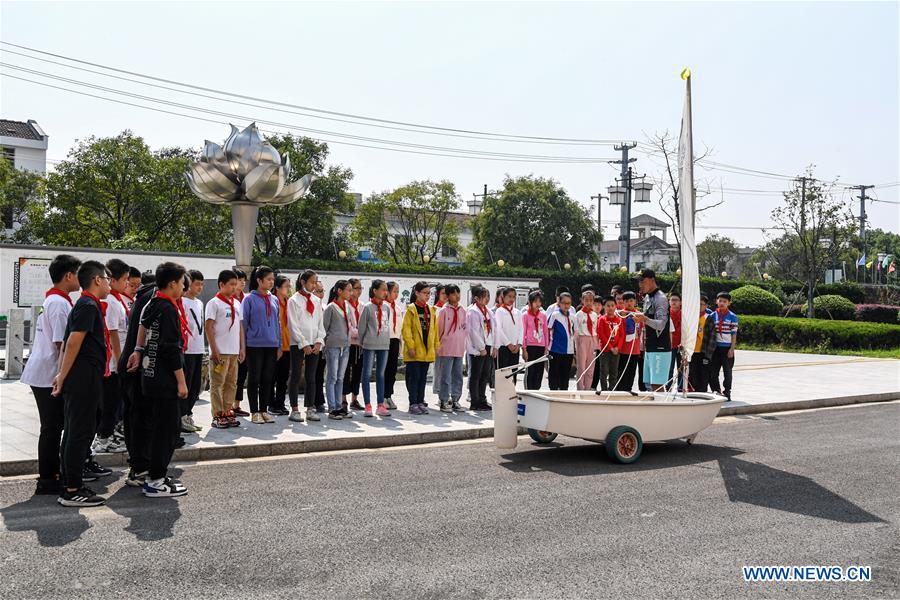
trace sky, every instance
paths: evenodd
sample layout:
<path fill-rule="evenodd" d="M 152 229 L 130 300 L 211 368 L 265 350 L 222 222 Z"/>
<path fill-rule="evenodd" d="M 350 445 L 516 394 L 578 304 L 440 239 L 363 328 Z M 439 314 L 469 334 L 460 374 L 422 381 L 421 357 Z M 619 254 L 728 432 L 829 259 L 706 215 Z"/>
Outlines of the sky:
<path fill-rule="evenodd" d="M 684 93 L 681 68 L 691 67 L 695 153 L 710 148 L 710 161 L 742 168 L 737 173 L 712 164 L 694 174 L 724 203 L 699 215 L 699 238 L 717 232 L 745 245 L 759 245 L 774 236 L 769 212 L 783 201 L 780 192 L 810 164 L 818 178 L 846 185 L 875 184 L 867 211 L 871 226 L 900 232 L 900 154 L 897 149 L 900 126 L 900 15 L 897 2 L 604 3 L 522 2 L 287 3 L 213 2 L 20 3 L 4 1 L 0 10 L 1 41 L 120 69 L 261 99 L 264 106 L 241 106 L 234 98 L 210 99 L 71 69 L 64 64 L 102 70 L 2 44 L 2 118 L 37 121 L 50 137 L 48 160 L 63 160 L 76 140 L 133 130 L 152 146 L 200 146 L 206 138 L 221 143 L 228 134 L 227 120 L 243 127 L 253 119 L 278 123 L 260 128 L 304 133 L 329 141 L 330 161 L 353 169 L 352 191 L 366 195 L 422 179 L 449 179 L 465 202 L 484 188 L 499 189 L 505 176 L 534 175 L 554 178 L 584 207 L 615 182 L 619 167 L 605 162 L 619 157 L 611 142 L 648 140 L 655 132 L 679 132 Z M 602 140 L 611 144 L 571 145 L 460 137 L 387 129 L 371 121 L 347 123 L 321 118 L 327 114 L 271 105 L 270 101 L 395 121 L 462 130 L 540 137 Z M 17 80 L 10 75 L 202 118 L 209 121 L 147 110 Z M 451 153 L 341 137 L 345 135 L 490 153 L 466 157 L 421 155 Z M 633 169 L 654 179 L 661 175 L 660 160 L 638 147 Z M 81 81 L 189 106 L 181 109 L 81 86 Z M 603 202 L 600 210 L 607 240 L 617 237 L 618 210 Z M 633 212 L 664 217 L 653 195 L 653 203 L 635 205 Z M 858 217 L 856 194 L 838 187 L 837 194 Z M 534 162 L 533 156 L 566 157 L 566 162 Z M 530 156 L 517 161 L 497 160 L 499 153 Z M 59 65 L 13 54 L 10 50 L 63 63 Z M 230 113 L 232 118 L 198 112 L 196 108 Z M 572 162 L 570 157 L 599 159 L 593 162 Z M 76 81 L 48 80 L 47 74 Z M 28 74 L 9 65 L 40 72 Z"/>

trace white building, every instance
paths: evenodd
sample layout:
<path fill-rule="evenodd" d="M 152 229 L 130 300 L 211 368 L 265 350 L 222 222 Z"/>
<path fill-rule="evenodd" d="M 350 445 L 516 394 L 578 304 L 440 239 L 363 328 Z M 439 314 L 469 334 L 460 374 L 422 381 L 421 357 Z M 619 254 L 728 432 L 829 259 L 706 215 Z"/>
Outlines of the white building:
<path fill-rule="evenodd" d="M 631 220 L 631 230 L 639 235 L 630 239 L 630 259 L 629 272 L 636 272 L 647 267 L 659 272 L 675 271 L 679 267 L 680 254 L 677 244 L 667 242 L 667 230 L 671 225 L 648 214 L 635 215 Z M 601 242 L 599 255 L 601 271 L 613 271 L 620 269 L 619 250 L 619 243 L 617 239 Z"/>
<path fill-rule="evenodd" d="M 48 137 L 35 120 L 25 122 L 0 119 L 0 150 L 5 158 L 11 162 L 16 169 L 36 171 L 42 174 L 46 174 L 46 153 L 48 146 Z"/>

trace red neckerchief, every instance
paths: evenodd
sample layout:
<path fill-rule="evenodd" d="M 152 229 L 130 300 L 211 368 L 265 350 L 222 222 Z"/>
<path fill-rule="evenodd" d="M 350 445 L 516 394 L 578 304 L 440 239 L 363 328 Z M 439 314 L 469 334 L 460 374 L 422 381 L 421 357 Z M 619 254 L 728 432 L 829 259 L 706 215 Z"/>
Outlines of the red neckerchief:
<path fill-rule="evenodd" d="M 536 330 L 540 328 L 540 321 L 539 319 L 540 309 L 535 309 L 533 313 L 530 306 L 528 309 L 528 314 L 534 318 L 534 325 Z"/>
<path fill-rule="evenodd" d="M 430 328 L 430 318 L 431 314 L 427 303 L 416 300 L 415 305 L 420 308 L 424 309 L 424 318 L 422 321 L 424 330 L 423 333 L 426 337 Z"/>
<path fill-rule="evenodd" d="M 134 301 L 134 297 L 124 292 L 122 292 L 121 295 L 125 297 L 131 302 L 133 303 Z"/>
<path fill-rule="evenodd" d="M 444 307 L 446 303 L 444 302 L 436 302 L 435 305 L 436 308 L 442 308 Z"/>
<path fill-rule="evenodd" d="M 453 309 L 453 319 L 449 333 L 453 332 L 457 329 L 458 325 L 458 314 L 459 306 L 453 307 L 455 306 L 450 305 L 449 308 Z"/>
<path fill-rule="evenodd" d="M 390 305 L 392 312 L 392 327 L 394 331 L 396 328 L 397 314 L 395 302 L 396 301 L 392 300 L 387 303 Z"/>
<path fill-rule="evenodd" d="M 487 333 L 490 334 L 492 329 L 489 315 L 487 310 L 485 306 L 482 306 L 476 303 L 476 305 L 482 314 L 484 321 L 484 326 Z"/>
<path fill-rule="evenodd" d="M 569 310 L 566 310 L 564 314 L 567 321 L 567 331 L 570 338 L 573 333 L 573 328 L 570 317 Z"/>
<path fill-rule="evenodd" d="M 512 308 L 504 304 L 504 305 L 501 306 L 506 309 L 509 313 L 512 320 L 513 325 L 515 325 L 515 320 Z"/>
<path fill-rule="evenodd" d="M 107 306 L 99 300 L 99 298 L 86 291 L 82 291 L 81 295 L 90 299 L 96 304 L 101 314 L 103 325 L 106 353 L 106 358 L 104 370 L 104 377 L 109 377 L 111 374 L 109 366 L 109 363 L 112 356 L 110 343 L 109 332 L 105 319 Z"/>
<path fill-rule="evenodd" d="M 64 292 L 56 287 L 53 287 L 45 292 L 45 298 L 49 298 L 49 297 L 54 295 L 59 296 L 65 298 L 70 305 L 70 307 L 74 305 L 68 293 Z"/>
<path fill-rule="evenodd" d="M 167 295 L 162 292 L 157 291 L 156 296 L 171 303 L 175 308 L 178 313 L 183 346 L 182 347 L 182 351 L 187 348 L 188 339 L 191 335 L 183 305 L 180 301 L 181 299 L 177 302 Z"/>
<path fill-rule="evenodd" d="M 241 302 L 244 298 L 245 294 L 243 290 L 239 290 L 234 295 L 237 300 L 237 301 Z"/>
<path fill-rule="evenodd" d="M 126 313 L 126 317 L 130 317 L 130 310 L 127 304 L 122 298 L 122 294 L 115 291 L 111 291 L 111 295 L 121 304 L 124 309 Z"/>
<path fill-rule="evenodd" d="M 346 303 L 337 299 L 332 301 L 332 304 L 336 305 L 342 312 L 344 316 L 348 334 L 349 332 L 349 321 L 346 308 Z"/>
<path fill-rule="evenodd" d="M 314 315 L 314 304 L 311 298 L 311 294 L 302 289 L 298 290 L 299 294 L 305 298 L 306 298 L 306 309 L 309 315 Z"/>
<path fill-rule="evenodd" d="M 582 307 L 582 312 L 587 313 L 587 319 L 588 331 L 591 336 L 595 335 L 594 334 L 594 330 L 593 323 L 591 319 L 591 314 L 593 311 L 586 306 Z"/>
<path fill-rule="evenodd" d="M 377 331 L 380 335 L 382 328 L 383 313 L 382 308 L 384 301 L 372 297 L 371 302 L 376 306 L 377 318 Z"/>
<path fill-rule="evenodd" d="M 500 302 L 496 303 L 494 308 L 497 309 L 504 305 L 502 304 L 504 303 L 498 303 Z"/>
<path fill-rule="evenodd" d="M 717 308 L 716 312 L 717 314 L 717 333 L 722 335 L 724 319 L 727 315 L 728 309 L 723 310 Z"/>
<path fill-rule="evenodd" d="M 228 298 L 224 297 L 221 293 L 217 293 L 215 297 L 222 301 L 223 303 L 227 303 L 231 308 L 231 323 L 229 329 L 234 326 L 236 309 L 235 304 L 235 300 L 234 296 Z"/>
<path fill-rule="evenodd" d="M 271 314 L 272 308 L 270 300 L 270 296 L 269 292 L 263 292 L 259 290 L 254 290 L 257 296 L 263 299 L 265 303 L 266 315 L 267 320 L 271 318 Z"/>
<path fill-rule="evenodd" d="M 351 306 L 354 310 L 355 317 L 357 324 L 359 321 L 359 316 L 360 318 L 359 309 L 359 304 L 358 300 L 353 300 L 352 297 L 349 301 L 349 302 Z"/>

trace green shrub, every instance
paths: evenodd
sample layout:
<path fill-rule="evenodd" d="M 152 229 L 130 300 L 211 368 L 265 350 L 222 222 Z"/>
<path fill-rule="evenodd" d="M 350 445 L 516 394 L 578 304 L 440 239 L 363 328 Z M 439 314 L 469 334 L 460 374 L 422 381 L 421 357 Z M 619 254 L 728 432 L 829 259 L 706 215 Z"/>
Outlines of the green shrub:
<path fill-rule="evenodd" d="M 777 317 L 753 316 L 740 315 L 738 345 L 742 341 L 755 345 L 770 346 L 779 346 L 785 348 L 807 348 L 825 350 L 868 350 L 875 349 L 894 350 L 900 347 L 900 325 L 847 321 L 838 321 L 814 319 L 789 319 Z"/>
<path fill-rule="evenodd" d="M 822 319 L 845 320 L 852 320 L 855 316 L 856 308 L 855 304 L 843 296 L 835 295 L 822 295 L 814 298 L 813 303 L 815 318 Z"/>
<path fill-rule="evenodd" d="M 782 303 L 777 296 L 768 291 L 753 285 L 746 285 L 731 291 L 733 309 L 737 314 L 765 315 L 776 316 L 781 313 L 782 307 Z"/>
<path fill-rule="evenodd" d="M 886 323 L 893 323 L 900 320 L 900 307 L 896 306 L 877 304 L 858 304 L 856 307 L 855 320 L 860 321 Z"/>
<path fill-rule="evenodd" d="M 863 287 L 857 284 L 849 282 L 842 282 L 833 284 L 821 284 L 816 286 L 816 291 L 818 296 L 835 295 L 840 296 L 849 300 L 855 304 L 866 302 L 866 292 Z"/>

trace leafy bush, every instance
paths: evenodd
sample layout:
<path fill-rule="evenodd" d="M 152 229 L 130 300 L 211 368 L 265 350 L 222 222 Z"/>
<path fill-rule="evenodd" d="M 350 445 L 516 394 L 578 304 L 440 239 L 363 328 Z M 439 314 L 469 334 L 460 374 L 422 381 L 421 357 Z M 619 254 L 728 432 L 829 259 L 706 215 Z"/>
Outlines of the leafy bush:
<path fill-rule="evenodd" d="M 849 300 L 855 304 L 866 302 L 866 292 L 863 287 L 854 283 L 846 282 L 832 284 L 822 284 L 816 286 L 817 296 L 835 295 L 840 296 Z"/>
<path fill-rule="evenodd" d="M 753 285 L 746 285 L 731 291 L 733 310 L 739 314 L 763 315 L 778 316 L 781 312 L 782 308 L 782 304 L 778 297 L 768 291 Z"/>
<path fill-rule="evenodd" d="M 821 319 L 850 320 L 854 318 L 856 310 L 856 306 L 848 299 L 838 295 L 824 295 L 814 298 L 813 305 L 815 317 Z"/>
<path fill-rule="evenodd" d="M 900 320 L 900 307 L 896 306 L 877 304 L 857 304 L 855 312 L 855 320 L 860 321 L 884 323 L 894 323 Z"/>
<path fill-rule="evenodd" d="M 809 348 L 824 351 L 831 349 L 838 350 L 861 350 L 882 349 L 891 350 L 900 348 L 900 325 L 846 321 L 838 321 L 814 319 L 788 319 L 777 317 L 755 316 L 740 316 L 739 335 L 738 341 L 756 345 L 779 346 L 785 348 Z"/>

